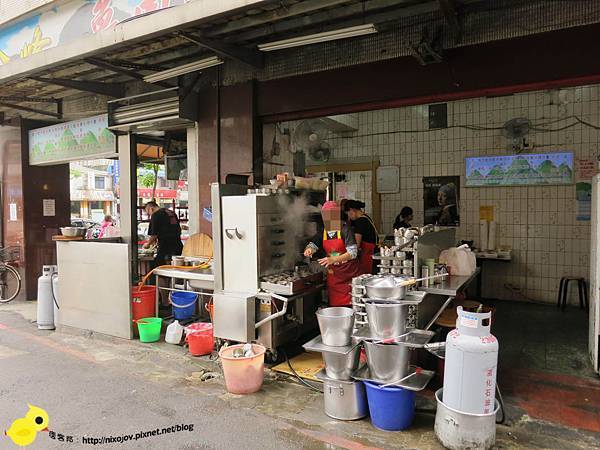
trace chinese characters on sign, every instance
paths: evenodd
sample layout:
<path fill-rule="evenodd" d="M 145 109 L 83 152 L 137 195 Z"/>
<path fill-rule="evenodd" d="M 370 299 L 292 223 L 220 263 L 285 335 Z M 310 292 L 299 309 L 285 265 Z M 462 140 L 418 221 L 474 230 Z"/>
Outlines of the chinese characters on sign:
<path fill-rule="evenodd" d="M 575 191 L 576 195 L 576 221 L 591 221 L 591 200 L 592 186 L 591 181 L 594 176 L 598 173 L 597 169 L 598 163 L 594 160 L 577 160 L 576 181 Z"/>
<path fill-rule="evenodd" d="M 29 131 L 29 165 L 38 165 L 53 164 L 77 160 L 116 156 L 116 140 L 114 135 L 108 128 L 108 120 L 106 115 L 101 115 L 88 118 L 37 129 Z"/>
<path fill-rule="evenodd" d="M 124 20 L 144 14 L 187 3 L 191 0 L 74 0 L 2 28 L 0 32 L 0 64 L 4 65 L 18 59 L 26 58 L 51 48 L 66 44 L 90 34 L 94 34 L 111 28 Z"/>

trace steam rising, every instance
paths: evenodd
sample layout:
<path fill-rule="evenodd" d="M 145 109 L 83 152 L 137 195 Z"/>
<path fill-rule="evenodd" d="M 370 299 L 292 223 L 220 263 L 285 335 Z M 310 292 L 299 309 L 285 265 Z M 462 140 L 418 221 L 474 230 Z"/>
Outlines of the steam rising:
<path fill-rule="evenodd" d="M 287 228 L 293 232 L 296 239 L 297 254 L 296 261 L 298 262 L 303 260 L 302 252 L 306 243 L 310 238 L 314 237 L 317 232 L 316 223 L 307 220 L 308 215 L 314 213 L 320 213 L 320 208 L 309 204 L 305 195 L 297 196 L 278 195 L 277 200 L 278 204 L 286 213 L 284 218 L 284 222 Z"/>

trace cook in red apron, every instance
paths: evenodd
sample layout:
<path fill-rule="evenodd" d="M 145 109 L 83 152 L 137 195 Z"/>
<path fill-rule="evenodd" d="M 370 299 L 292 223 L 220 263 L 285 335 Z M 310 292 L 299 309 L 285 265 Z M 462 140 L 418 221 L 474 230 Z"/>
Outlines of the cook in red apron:
<path fill-rule="evenodd" d="M 373 221 L 363 210 L 365 203 L 355 200 L 348 200 L 345 205 L 345 209 L 354 226 L 355 239 L 359 247 L 359 261 L 361 270 L 361 274 L 369 274 L 373 273 L 373 261 L 372 257 L 375 252 L 376 244 L 378 240 L 378 233 Z"/>
<path fill-rule="evenodd" d="M 341 209 L 336 202 L 329 201 L 322 207 L 322 214 L 325 227 L 322 235 L 317 236 L 313 242 L 309 243 L 304 252 L 304 256 L 311 257 L 321 246 L 325 252 L 327 256 L 319 259 L 319 263 L 327 268 L 327 283 L 330 306 L 351 306 L 351 285 L 352 279 L 361 273 L 357 256 L 358 250 L 353 233 L 341 220 Z"/>
<path fill-rule="evenodd" d="M 330 306 L 351 306 L 351 286 L 352 278 L 359 276 L 361 272 L 359 261 L 355 258 L 348 261 L 333 264 L 328 266 L 327 283 Z M 332 233 L 324 231 L 323 236 L 323 248 L 328 257 L 338 257 L 349 252 L 339 230 L 331 237 Z"/>

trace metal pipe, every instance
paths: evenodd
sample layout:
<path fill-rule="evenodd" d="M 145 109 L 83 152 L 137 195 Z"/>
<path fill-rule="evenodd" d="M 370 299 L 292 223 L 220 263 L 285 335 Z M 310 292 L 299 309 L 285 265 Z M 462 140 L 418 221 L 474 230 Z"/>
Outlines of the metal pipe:
<path fill-rule="evenodd" d="M 266 298 L 275 298 L 280 300 L 283 302 L 283 306 L 282 310 L 276 313 L 272 314 L 265 318 L 255 324 L 255 328 L 257 329 L 261 326 L 273 320 L 286 314 L 287 310 L 287 305 L 289 300 L 287 298 L 273 293 L 265 294 L 258 293 L 256 296 Z"/>
<path fill-rule="evenodd" d="M 439 317 L 454 298 L 455 297 L 449 297 L 446 301 L 442 306 L 437 312 L 424 329 L 426 331 L 430 330 L 429 329 L 435 322 Z"/>
<path fill-rule="evenodd" d="M 221 75 L 221 66 L 217 66 L 216 69 L 216 154 L 216 166 L 217 182 L 221 184 L 221 91 L 220 87 Z"/>

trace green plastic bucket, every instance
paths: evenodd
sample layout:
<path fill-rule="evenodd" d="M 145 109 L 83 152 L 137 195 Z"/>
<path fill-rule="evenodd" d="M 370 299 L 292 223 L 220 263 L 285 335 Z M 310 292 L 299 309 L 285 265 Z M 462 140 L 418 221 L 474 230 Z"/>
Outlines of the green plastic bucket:
<path fill-rule="evenodd" d="M 146 318 L 138 319 L 137 324 L 141 343 L 142 342 L 146 342 L 146 343 L 159 341 L 160 337 L 161 330 L 163 318 L 149 317 L 151 318 Z"/>

